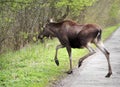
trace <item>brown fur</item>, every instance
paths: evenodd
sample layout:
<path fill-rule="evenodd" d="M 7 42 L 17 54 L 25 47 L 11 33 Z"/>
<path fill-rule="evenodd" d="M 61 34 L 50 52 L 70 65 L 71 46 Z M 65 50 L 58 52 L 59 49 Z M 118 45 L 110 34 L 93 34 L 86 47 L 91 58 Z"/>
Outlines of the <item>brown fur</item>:
<path fill-rule="evenodd" d="M 112 73 L 112 72 L 109 59 L 109 54 L 107 53 L 109 53 L 104 47 L 102 42 L 101 41 L 101 35 L 102 31 L 100 27 L 101 26 L 99 26 L 95 24 L 87 24 L 81 25 L 73 21 L 69 20 L 65 20 L 63 21 L 58 23 L 54 23 L 54 22 L 46 24 L 46 25 L 43 31 L 39 36 L 40 39 L 42 39 L 46 36 L 47 37 L 52 36 L 57 37 L 61 44 L 56 47 L 55 61 L 56 64 L 59 65 L 59 62 L 57 58 L 57 52 L 59 48 L 61 48 L 66 47 L 66 48 L 68 52 L 70 63 L 70 70 L 68 72 L 69 74 L 72 73 L 72 63 L 71 48 L 84 48 L 84 47 L 88 49 L 90 53 L 86 55 L 79 60 L 79 62 L 78 66 L 80 66 L 83 60 L 87 57 L 95 53 L 93 49 L 89 45 L 89 43 L 92 43 L 96 45 L 96 47 L 100 49 L 105 55 L 107 59 L 109 71 L 107 75 L 106 76 L 106 77 L 110 77 Z"/>
<path fill-rule="evenodd" d="M 87 43 L 90 42 L 94 42 L 94 38 L 95 40 L 97 35 L 101 30 L 100 27 L 96 25 L 92 24 L 80 25 L 78 23 L 68 20 L 63 21 L 58 23 L 50 23 L 46 25 L 46 27 L 48 26 L 50 27 L 49 30 L 52 31 L 52 34 L 49 32 L 47 33 L 50 35 L 55 34 L 53 35 L 56 36 L 58 38 L 62 45 L 66 45 L 64 46 L 68 45 L 72 48 L 81 48 L 86 47 Z"/>

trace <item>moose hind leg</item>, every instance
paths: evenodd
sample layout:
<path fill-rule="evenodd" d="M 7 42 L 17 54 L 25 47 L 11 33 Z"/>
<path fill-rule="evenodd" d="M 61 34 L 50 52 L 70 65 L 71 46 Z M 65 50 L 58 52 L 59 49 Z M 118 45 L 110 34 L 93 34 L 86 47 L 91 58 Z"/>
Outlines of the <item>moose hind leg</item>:
<path fill-rule="evenodd" d="M 107 75 L 104 77 L 110 77 L 112 75 L 112 71 L 110 62 L 110 58 L 109 57 L 110 53 L 104 48 L 105 51 L 107 55 L 106 56 L 108 64 L 108 71 L 109 71 Z"/>
<path fill-rule="evenodd" d="M 89 51 L 89 53 L 84 56 L 83 57 L 79 59 L 78 64 L 78 68 L 81 66 L 83 61 L 87 58 L 95 53 L 96 53 L 94 49 L 88 44 L 86 47 Z"/>
<path fill-rule="evenodd" d="M 106 76 L 104 77 L 110 77 L 112 75 L 112 71 L 110 61 L 109 57 L 110 53 L 107 51 L 102 42 L 98 42 L 100 43 L 95 43 L 95 45 L 96 45 L 99 50 L 100 48 L 100 50 L 106 57 L 108 65 L 108 72 Z"/>

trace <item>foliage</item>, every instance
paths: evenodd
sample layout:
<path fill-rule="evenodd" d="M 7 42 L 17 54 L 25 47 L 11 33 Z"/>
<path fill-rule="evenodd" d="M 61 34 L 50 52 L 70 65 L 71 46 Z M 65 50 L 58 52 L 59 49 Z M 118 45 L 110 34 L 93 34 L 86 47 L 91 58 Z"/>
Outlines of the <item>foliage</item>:
<path fill-rule="evenodd" d="M 112 5 L 111 9 L 110 14 L 111 17 L 115 18 L 119 15 L 117 14 L 120 14 L 120 0 L 115 0 Z"/>
<path fill-rule="evenodd" d="M 60 0 L 60 1 L 56 3 L 56 7 L 63 7 L 70 6 L 70 11 L 71 9 L 70 13 L 73 15 L 74 13 L 74 17 L 76 15 L 79 15 L 80 11 L 84 9 L 85 7 L 93 5 L 94 2 L 96 2 L 96 0 Z"/>
<path fill-rule="evenodd" d="M 70 13 L 71 17 L 76 16 L 80 13 L 81 9 L 82 9 L 87 6 L 91 6 L 96 0 L 70 0 L 72 1 L 68 0 L 1 0 L 0 3 L 0 40 L 0 52 L 5 51 L 5 47 L 6 48 L 17 50 L 23 47 L 27 44 L 31 42 L 36 42 L 37 40 L 37 38 L 38 32 L 42 31 L 42 28 L 44 24 L 45 24 L 48 19 L 52 17 L 57 20 L 62 19 L 62 20 L 66 18 Z M 65 6 L 68 5 L 69 5 L 69 7 Z"/>
<path fill-rule="evenodd" d="M 9 49 L 16 50 L 17 50 L 25 46 L 30 43 L 37 42 L 37 37 L 39 32 L 41 32 L 43 28 L 42 28 L 46 23 L 49 18 L 54 18 L 56 22 L 57 21 L 60 21 L 66 19 L 72 19 L 80 22 L 83 23 L 83 21 L 87 20 L 85 23 L 89 20 L 93 22 L 97 23 L 101 25 L 107 25 L 116 24 L 118 23 L 120 19 L 119 14 L 120 16 L 119 4 L 119 0 L 0 0 L 0 53 L 4 52 Z M 99 7 L 96 7 L 92 8 L 94 11 L 89 10 L 88 8 L 93 7 L 91 6 L 95 5 Z M 87 8 L 89 13 L 85 13 L 86 11 Z M 106 5 L 107 3 L 107 7 Z M 96 13 L 96 17 L 95 15 Z"/>

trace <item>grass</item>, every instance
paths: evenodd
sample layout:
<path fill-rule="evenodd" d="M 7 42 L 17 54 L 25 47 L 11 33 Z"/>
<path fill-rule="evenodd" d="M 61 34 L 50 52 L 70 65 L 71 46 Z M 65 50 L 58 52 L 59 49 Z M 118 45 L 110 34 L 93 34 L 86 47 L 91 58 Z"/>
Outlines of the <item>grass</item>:
<path fill-rule="evenodd" d="M 58 40 L 54 39 L 55 40 L 51 40 L 45 41 L 48 43 L 44 44 L 38 43 L 26 46 L 26 47 L 18 51 L 12 52 L 8 52 L 4 54 L 0 55 L 0 87 L 43 87 L 48 86 L 55 81 L 59 79 L 59 77 L 64 76 L 67 74 L 63 73 L 69 69 L 69 63 L 68 56 L 66 50 L 67 49 L 60 49 L 58 55 L 59 60 L 60 64 L 60 66 L 58 67 L 55 65 L 54 60 L 55 48 L 57 44 L 59 44 Z M 73 49 L 72 51 L 73 61 L 73 65 L 76 66 L 78 62 L 78 59 L 86 53 L 88 51 L 85 49 L 81 49 L 83 50 L 77 49 Z M 109 37 L 112 33 L 113 32 L 118 28 L 118 26 L 114 26 L 112 27 L 111 27 L 104 29 L 103 34 L 103 40 L 104 40 Z"/>
<path fill-rule="evenodd" d="M 104 41 L 109 38 L 112 34 L 119 26 L 118 24 L 117 26 L 115 26 L 109 27 L 103 30 L 102 37 L 103 41 Z"/>

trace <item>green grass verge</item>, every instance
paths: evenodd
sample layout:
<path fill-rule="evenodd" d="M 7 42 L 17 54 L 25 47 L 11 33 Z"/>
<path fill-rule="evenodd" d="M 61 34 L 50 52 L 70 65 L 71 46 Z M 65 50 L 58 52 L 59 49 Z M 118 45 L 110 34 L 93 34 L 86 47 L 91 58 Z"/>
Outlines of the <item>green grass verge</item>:
<path fill-rule="evenodd" d="M 59 77 L 64 76 L 67 74 L 63 73 L 69 69 L 69 63 L 68 56 L 66 50 L 67 49 L 60 49 L 58 54 L 59 62 L 60 62 L 60 66 L 58 67 L 55 65 L 54 60 L 55 48 L 58 43 L 59 43 L 58 40 L 54 39 L 55 40 L 50 40 L 46 41 L 47 43 L 48 44 L 44 44 L 38 43 L 40 44 L 35 44 L 29 45 L 22 49 L 18 51 L 14 52 L 10 52 L 0 55 L 0 87 L 44 87 L 50 85 L 50 83 L 55 81 L 58 80 Z M 83 50 L 77 49 L 73 49 L 72 51 L 73 61 L 73 65 L 76 66 L 78 62 L 78 59 L 86 53 L 88 51 L 85 49 L 81 49 Z M 115 31 L 118 27 L 116 26 L 112 26 L 114 27 L 111 27 L 104 29 L 103 34 L 103 40 L 104 40 Z"/>
<path fill-rule="evenodd" d="M 112 33 L 118 28 L 119 28 L 120 25 L 115 26 L 109 27 L 103 30 L 102 37 L 103 41 L 104 41 L 109 38 L 109 35 L 110 37 Z"/>

